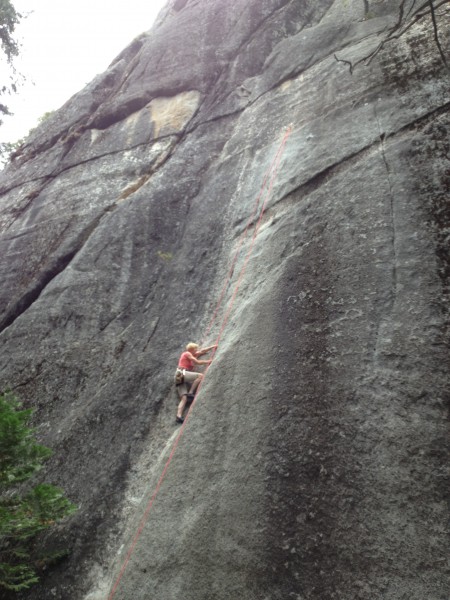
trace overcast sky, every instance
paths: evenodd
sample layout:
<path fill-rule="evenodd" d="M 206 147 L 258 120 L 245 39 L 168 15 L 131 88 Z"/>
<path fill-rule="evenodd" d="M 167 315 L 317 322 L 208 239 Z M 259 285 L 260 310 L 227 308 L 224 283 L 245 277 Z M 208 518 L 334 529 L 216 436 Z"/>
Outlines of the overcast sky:
<path fill-rule="evenodd" d="M 26 135 L 44 113 L 58 108 L 77 92 L 97 74 L 103 72 L 116 56 L 138 35 L 151 27 L 160 9 L 166 4 L 167 0 L 127 0 L 120 2 L 112 0 L 12 0 L 17 11 L 28 15 L 17 29 L 17 35 L 22 45 L 20 58 L 15 61 L 16 68 L 26 78 L 26 82 L 20 89 L 17 95 L 5 99 L 14 116 L 5 118 L 0 130 L 0 141 L 13 142 Z M 0 68 L 0 78 L 5 71 Z"/>

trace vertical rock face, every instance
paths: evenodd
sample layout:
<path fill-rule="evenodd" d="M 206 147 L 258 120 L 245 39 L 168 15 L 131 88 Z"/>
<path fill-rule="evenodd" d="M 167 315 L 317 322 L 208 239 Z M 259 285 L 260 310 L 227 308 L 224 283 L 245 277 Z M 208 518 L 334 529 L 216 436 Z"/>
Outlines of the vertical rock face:
<path fill-rule="evenodd" d="M 290 600 L 446 600 L 450 594 L 448 571 L 448 387 L 449 75 L 438 50 L 429 6 L 418 12 L 413 1 L 279 0 L 179 0 L 170 2 L 151 31 L 137 39 L 98 77 L 37 129 L 0 180 L 0 380 L 34 408 L 38 437 L 55 451 L 44 475 L 81 507 L 76 515 L 39 543 L 71 550 L 68 559 L 42 575 L 42 582 L 24 599 L 106 600 L 112 591 L 116 600 Z M 176 396 L 171 380 L 179 353 L 189 340 L 215 341 L 225 317 L 219 349 L 180 437 L 174 423 Z M 435 2 L 434 16 L 442 52 L 448 56 L 448 4 Z M 211 331 L 207 329 L 235 252 L 241 249 Z M 169 455 L 172 460 L 149 513 L 146 508 Z M 291 130 L 273 178 L 268 174 L 289 125 Z M 371 54 L 399 25 L 406 30 Z"/>

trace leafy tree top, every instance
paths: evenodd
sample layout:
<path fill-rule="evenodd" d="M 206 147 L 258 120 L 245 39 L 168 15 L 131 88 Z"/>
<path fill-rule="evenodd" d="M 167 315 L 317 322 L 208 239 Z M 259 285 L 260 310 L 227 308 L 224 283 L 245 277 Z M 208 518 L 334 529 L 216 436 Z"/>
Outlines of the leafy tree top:
<path fill-rule="evenodd" d="M 13 36 L 16 27 L 22 18 L 21 14 L 17 12 L 10 0 L 0 0 L 0 33 L 1 49 L 6 56 L 9 63 L 13 58 L 19 54 L 19 45 Z"/>
<path fill-rule="evenodd" d="M 33 548 L 33 540 L 38 533 L 52 526 L 56 522 L 75 511 L 76 507 L 66 498 L 61 490 L 49 484 L 43 483 L 31 487 L 29 479 L 42 468 L 43 462 L 52 454 L 50 449 L 37 443 L 34 437 L 34 430 L 27 425 L 33 410 L 23 409 L 20 402 L 11 394 L 0 394 L 0 587 L 15 591 L 27 588 L 38 581 L 36 564 L 47 565 L 66 554 L 67 549 L 49 555 L 40 549 Z"/>

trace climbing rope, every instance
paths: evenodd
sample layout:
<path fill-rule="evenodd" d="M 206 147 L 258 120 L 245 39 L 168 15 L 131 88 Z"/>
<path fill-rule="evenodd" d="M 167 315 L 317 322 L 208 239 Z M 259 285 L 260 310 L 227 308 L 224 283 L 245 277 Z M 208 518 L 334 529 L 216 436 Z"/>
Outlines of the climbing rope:
<path fill-rule="evenodd" d="M 247 268 L 247 266 L 252 254 L 255 241 L 261 225 L 268 201 L 270 197 L 277 174 L 282 155 L 288 138 L 291 133 L 291 127 L 289 127 L 285 133 L 273 163 L 273 171 L 270 178 L 269 184 L 259 215 L 259 217 L 253 231 L 253 235 L 236 283 L 233 293 L 222 321 L 218 336 L 214 344 L 218 344 L 221 338 L 226 325 L 228 321 L 238 292 Z M 264 181 L 263 186 L 266 185 Z M 270 168 L 272 170 L 272 164 Z"/>
<path fill-rule="evenodd" d="M 223 300 L 223 298 L 231 280 L 242 246 L 254 220 L 256 214 L 268 179 L 275 168 L 278 169 L 278 165 L 282 155 L 286 143 L 292 129 L 288 128 L 285 134 L 276 154 L 264 175 L 263 182 L 254 204 L 252 212 L 248 220 L 244 231 L 241 235 L 235 252 L 221 290 L 218 301 L 210 321 L 202 338 L 202 342 L 200 346 L 204 345 L 206 340 L 215 321 Z"/>
<path fill-rule="evenodd" d="M 268 179 L 269 182 L 253 232 L 252 238 L 240 271 L 231 297 L 226 308 L 215 343 L 218 345 L 230 316 L 249 261 L 252 254 L 254 245 L 278 171 L 279 165 L 288 139 L 292 131 L 291 125 L 286 130 L 273 160 L 265 174 L 262 185 L 246 227 L 242 235 L 223 286 L 213 315 L 205 333 L 204 338 L 208 335 L 216 318 L 223 300 L 224 295 L 233 275 L 234 270 L 241 248 L 255 218 Z M 195 396 L 173 445 L 172 449 L 157 483 L 154 491 L 147 505 L 118 575 L 107 599 L 113 600 L 128 565 L 147 521 L 151 510 L 184 432 L 186 425 L 195 405 L 197 398 L 210 366 L 209 364 L 197 389 Z"/>

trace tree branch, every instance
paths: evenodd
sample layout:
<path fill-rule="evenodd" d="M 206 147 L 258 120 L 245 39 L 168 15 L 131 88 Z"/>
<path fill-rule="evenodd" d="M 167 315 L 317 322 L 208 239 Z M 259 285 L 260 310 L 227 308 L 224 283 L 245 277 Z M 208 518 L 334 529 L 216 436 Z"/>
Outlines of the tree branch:
<path fill-rule="evenodd" d="M 334 54 L 336 61 L 345 63 L 349 65 L 349 69 L 351 74 L 357 65 L 367 61 L 368 66 L 387 43 L 404 35 L 417 21 L 430 14 L 432 19 L 434 34 L 434 38 L 439 51 L 440 57 L 444 65 L 449 69 L 448 64 L 439 39 L 436 17 L 436 9 L 450 2 L 450 0 L 442 0 L 436 4 L 431 0 L 427 0 L 413 11 L 416 1 L 414 0 L 405 18 L 404 15 L 406 0 L 402 0 L 399 10 L 399 15 L 397 21 L 385 37 L 372 52 L 353 63 L 351 61 L 339 58 Z"/>
<path fill-rule="evenodd" d="M 354 66 L 352 62 L 348 60 L 338 58 L 336 54 L 334 52 L 334 57 L 337 62 L 342 62 L 349 65 L 349 71 L 352 75 Z M 356 64 L 358 64 L 357 62 Z"/>
<path fill-rule="evenodd" d="M 430 9 L 433 25 L 435 41 L 444 64 L 447 68 L 448 70 L 448 65 L 440 43 L 438 32 L 435 12 L 435 8 L 432 0 L 429 0 L 429 3 Z"/>

